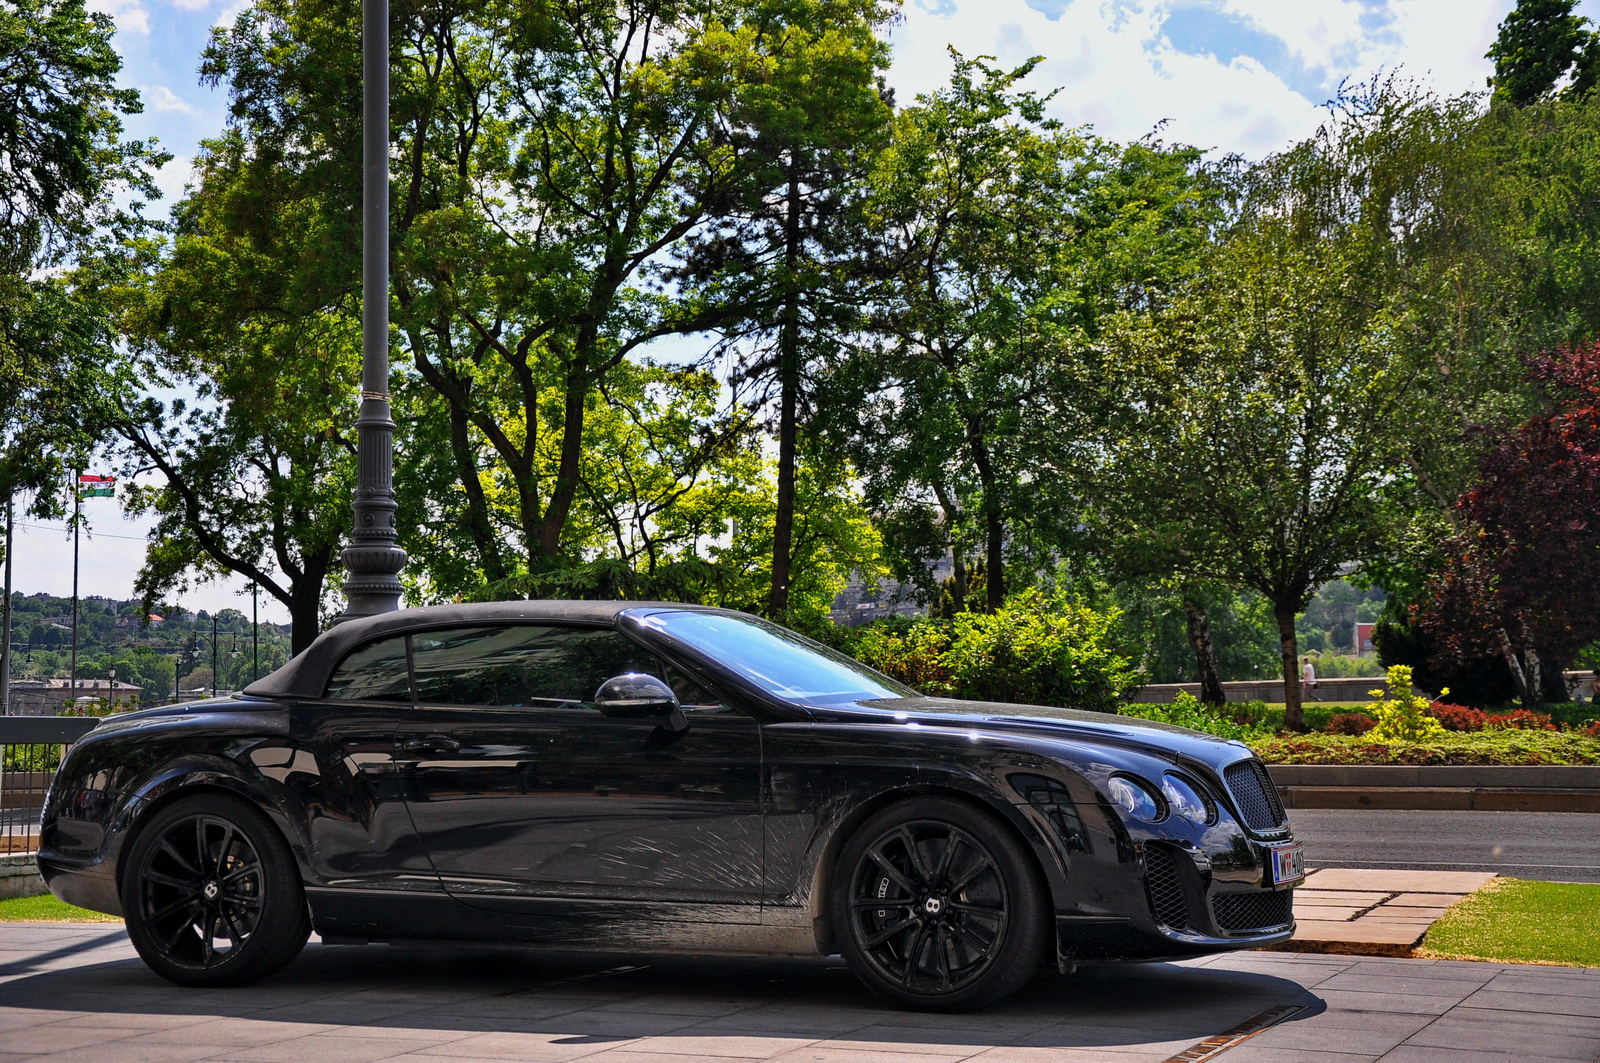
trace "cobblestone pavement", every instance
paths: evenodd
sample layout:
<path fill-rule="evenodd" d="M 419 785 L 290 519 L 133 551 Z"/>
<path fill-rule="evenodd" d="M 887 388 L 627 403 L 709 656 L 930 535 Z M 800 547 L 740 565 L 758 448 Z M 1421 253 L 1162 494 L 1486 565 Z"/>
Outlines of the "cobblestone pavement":
<path fill-rule="evenodd" d="M 1077 1060 L 1111 1063 L 1200 1058 L 1275 1017 L 1280 1021 L 1214 1056 L 1223 1063 L 1354 1063 L 1381 1058 L 1392 1063 L 1569 1060 L 1593 1063 L 1600 1054 L 1600 970 L 1281 953 L 1240 953 L 1175 964 L 1087 968 L 1067 977 L 1045 972 L 1014 999 L 982 1012 L 957 1015 L 918 1014 L 886 1008 L 858 986 L 837 962 L 562 958 L 508 950 L 311 946 L 286 972 L 257 986 L 221 991 L 182 990 L 159 981 L 137 961 L 119 924 L 0 924 L 0 1062 L 43 1058 L 54 1063 L 219 1060 L 277 1063 L 365 1063 L 403 1058 L 411 1063 L 493 1060 L 707 1063 L 755 1059 L 802 1063 L 1036 1063 Z"/>

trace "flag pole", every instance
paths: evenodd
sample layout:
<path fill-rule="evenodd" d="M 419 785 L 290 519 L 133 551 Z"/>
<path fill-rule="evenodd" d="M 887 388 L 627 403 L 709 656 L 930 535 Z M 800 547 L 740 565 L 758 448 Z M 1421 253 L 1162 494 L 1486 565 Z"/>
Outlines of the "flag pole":
<path fill-rule="evenodd" d="M 12 651 L 11 647 L 12 631 L 12 567 L 14 515 L 14 498 L 8 495 L 6 510 L 5 542 L 4 601 L 0 608 L 0 632 L 3 636 L 3 642 L 0 646 L 0 715 L 9 715 L 9 705 Z"/>
<path fill-rule="evenodd" d="M 79 547 L 81 516 L 81 493 L 77 477 L 82 475 L 80 471 L 75 475 L 73 484 L 74 504 L 73 535 L 74 551 L 72 603 L 71 651 L 70 708 L 76 708 L 78 637 L 79 603 Z"/>

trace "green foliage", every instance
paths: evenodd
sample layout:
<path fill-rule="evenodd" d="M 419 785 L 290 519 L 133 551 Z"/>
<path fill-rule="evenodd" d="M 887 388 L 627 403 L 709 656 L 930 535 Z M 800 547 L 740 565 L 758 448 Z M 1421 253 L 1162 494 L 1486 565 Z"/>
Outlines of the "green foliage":
<path fill-rule="evenodd" d="M 928 695 L 1115 712 L 1118 700 L 1137 687 L 1139 677 L 1128 659 L 1115 646 L 1116 610 L 1096 611 L 1064 595 L 1048 598 L 1033 588 L 1015 594 L 1001 609 L 991 614 L 963 613 L 950 620 L 919 618 L 911 622 L 882 622 L 869 626 L 849 639 L 849 650 L 860 659 Z"/>
<path fill-rule="evenodd" d="M 1402 664 L 1388 668 L 1386 686 L 1382 691 L 1374 690 L 1373 695 L 1382 695 L 1373 705 L 1371 714 L 1377 722 L 1375 727 L 1365 736 L 1375 741 L 1416 743 L 1439 737 L 1446 733 L 1444 727 L 1428 711 L 1432 698 L 1412 694 L 1412 670 Z M 1448 688 L 1439 692 L 1441 697 L 1448 693 Z"/>
<path fill-rule="evenodd" d="M 39 744 L 16 745 L 8 744 L 3 747 L 3 762 L 0 762 L 0 770 L 8 772 L 52 772 L 60 765 L 62 750 L 61 745 Z"/>
<path fill-rule="evenodd" d="M 1118 711 L 1123 715 L 1173 724 L 1227 739 L 1246 741 L 1263 738 L 1271 733 L 1263 723 L 1267 716 L 1265 706 L 1260 702 L 1214 706 L 1205 705 L 1189 693 L 1180 691 L 1171 705 L 1149 704 L 1125 704 Z"/>
<path fill-rule="evenodd" d="M 1495 62 L 1495 74 L 1490 80 L 1497 99 L 1522 108 L 1547 97 L 1570 71 L 1573 75 L 1572 91 L 1580 93 L 1592 88 L 1599 73 L 1600 45 L 1587 19 L 1573 14 L 1574 0 L 1519 0 L 1511 13 L 1500 23 L 1498 36 L 1486 56 Z"/>
<path fill-rule="evenodd" d="M 1356 736 L 1320 733 L 1271 737 L 1249 742 L 1253 749 L 1265 762 L 1286 764 L 1525 765 L 1600 765 L 1600 738 L 1573 732 L 1510 729 L 1459 733 L 1446 732 L 1418 742 L 1375 741 L 1368 735 Z"/>

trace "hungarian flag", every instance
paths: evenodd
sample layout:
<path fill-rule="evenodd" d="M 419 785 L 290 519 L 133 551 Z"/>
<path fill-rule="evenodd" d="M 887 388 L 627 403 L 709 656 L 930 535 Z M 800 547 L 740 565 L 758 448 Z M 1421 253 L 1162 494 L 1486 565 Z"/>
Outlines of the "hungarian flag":
<path fill-rule="evenodd" d="M 87 474 L 80 474 L 78 478 L 79 486 L 79 496 L 83 498 L 96 497 L 114 497 L 116 477 Z"/>

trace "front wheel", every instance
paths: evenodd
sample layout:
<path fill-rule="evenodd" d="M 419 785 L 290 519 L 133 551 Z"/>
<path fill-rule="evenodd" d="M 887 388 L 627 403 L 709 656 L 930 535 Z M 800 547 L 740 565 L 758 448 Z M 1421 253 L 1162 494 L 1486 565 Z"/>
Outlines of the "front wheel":
<path fill-rule="evenodd" d="M 179 800 L 158 812 L 136 837 L 123 874 L 122 899 L 129 936 L 143 961 L 160 976 L 180 985 L 212 987 L 243 984 L 264 978 L 288 964 L 302 949 L 311 931 L 304 894 L 292 853 L 277 830 L 259 811 L 237 797 L 207 794 Z"/>
<path fill-rule="evenodd" d="M 895 1002 L 920 1009 L 947 1010 L 980 1006 L 1010 995 L 1036 973 L 1048 933 L 1045 891 L 1028 853 L 1007 828 L 988 813 L 947 798 L 918 798 L 896 804 L 870 817 L 845 844 L 840 854 L 832 896 L 834 934 L 852 971 L 872 989 Z"/>

